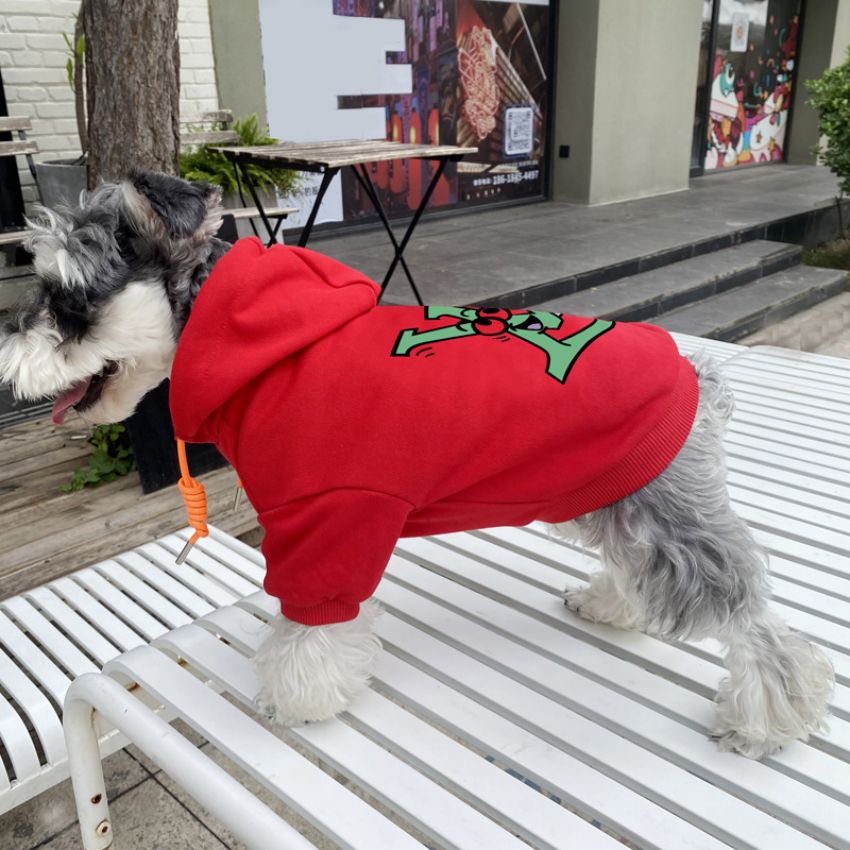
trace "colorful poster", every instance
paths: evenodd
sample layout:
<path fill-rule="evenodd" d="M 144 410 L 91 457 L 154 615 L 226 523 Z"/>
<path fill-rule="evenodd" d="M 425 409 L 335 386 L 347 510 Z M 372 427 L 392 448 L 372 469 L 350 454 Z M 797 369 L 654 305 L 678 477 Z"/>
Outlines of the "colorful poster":
<path fill-rule="evenodd" d="M 716 0 L 721 4 L 718 24 L 717 49 L 714 57 L 711 78 L 704 168 L 708 170 L 783 160 L 798 46 L 801 0 L 758 0 L 745 6 L 738 0 Z M 740 14 L 748 15 L 746 44 L 742 50 L 736 50 L 735 22 Z M 731 50 L 724 49 L 726 44 L 732 46 Z"/>
<path fill-rule="evenodd" d="M 400 19 L 406 23 L 405 51 L 387 55 L 387 62 L 410 65 L 412 80 L 411 93 L 339 96 L 339 109 L 383 108 L 385 116 L 386 138 L 400 141 L 456 144 L 477 147 L 479 153 L 447 168 L 436 189 L 430 208 L 462 207 L 539 196 L 544 192 L 544 144 L 549 68 L 549 8 L 546 2 L 511 3 L 483 0 L 333 0 L 334 15 Z M 389 214 L 404 215 L 415 209 L 436 169 L 435 163 L 417 160 L 374 164 L 370 175 Z M 345 220 L 374 216 L 372 204 L 353 175 L 342 173 L 342 206 Z"/>

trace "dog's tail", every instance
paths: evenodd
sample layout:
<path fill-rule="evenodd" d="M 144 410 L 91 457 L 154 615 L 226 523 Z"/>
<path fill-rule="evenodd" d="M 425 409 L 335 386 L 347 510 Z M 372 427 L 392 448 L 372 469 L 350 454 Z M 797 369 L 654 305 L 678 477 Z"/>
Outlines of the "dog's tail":
<path fill-rule="evenodd" d="M 700 350 L 693 355 L 689 355 L 687 359 L 691 362 L 699 380 L 700 400 L 700 412 L 710 420 L 716 422 L 718 430 L 722 431 L 733 415 L 735 407 L 734 396 L 732 390 L 717 361 L 704 350 Z"/>

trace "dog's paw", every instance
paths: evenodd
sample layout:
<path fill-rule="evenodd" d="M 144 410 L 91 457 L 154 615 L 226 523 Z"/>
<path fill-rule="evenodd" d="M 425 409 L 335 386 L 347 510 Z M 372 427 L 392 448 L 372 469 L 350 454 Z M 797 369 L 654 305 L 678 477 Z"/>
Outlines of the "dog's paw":
<path fill-rule="evenodd" d="M 733 752 L 755 760 L 761 759 L 778 751 L 785 744 L 790 742 L 770 739 L 757 739 L 749 738 L 738 730 L 728 729 L 716 729 L 710 734 L 710 739 L 716 742 L 720 750 L 724 752 Z"/>
<path fill-rule="evenodd" d="M 299 727 L 331 719 L 344 711 L 348 705 L 348 701 L 339 694 L 319 693 L 313 692 L 309 694 L 294 694 L 288 699 L 275 698 L 264 690 L 255 701 L 255 708 L 267 720 L 276 725 L 286 727 Z"/>
<path fill-rule="evenodd" d="M 613 591 L 608 582 L 592 583 L 582 588 L 566 590 L 563 595 L 565 606 L 583 619 L 592 622 L 610 625 L 616 628 L 631 630 L 642 628 L 642 621 L 634 607 L 621 596 Z"/>
<path fill-rule="evenodd" d="M 588 586 L 582 588 L 565 590 L 563 594 L 564 603 L 566 607 L 584 619 L 593 619 L 590 609 L 592 601 Z"/>

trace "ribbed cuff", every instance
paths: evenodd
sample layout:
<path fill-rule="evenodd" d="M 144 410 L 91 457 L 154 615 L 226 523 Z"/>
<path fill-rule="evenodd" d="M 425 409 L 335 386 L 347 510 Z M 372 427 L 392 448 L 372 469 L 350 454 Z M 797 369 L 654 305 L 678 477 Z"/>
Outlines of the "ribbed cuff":
<path fill-rule="evenodd" d="M 328 625 L 353 620 L 358 616 L 360 607 L 358 603 L 349 603 L 336 600 L 330 600 L 314 606 L 300 607 L 281 602 L 281 612 L 284 617 L 295 622 L 310 626 Z"/>

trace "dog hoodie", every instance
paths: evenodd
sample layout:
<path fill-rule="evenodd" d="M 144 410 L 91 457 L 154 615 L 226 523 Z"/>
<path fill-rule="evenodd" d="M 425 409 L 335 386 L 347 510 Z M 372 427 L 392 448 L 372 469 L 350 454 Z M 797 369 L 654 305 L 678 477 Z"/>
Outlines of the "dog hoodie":
<path fill-rule="evenodd" d="M 377 586 L 398 538 L 543 521 L 563 522 L 621 499 L 654 479 L 677 454 L 692 427 L 698 400 L 697 377 L 668 334 L 655 326 L 583 318 L 530 309 L 376 306 L 379 288 L 362 274 L 313 251 L 280 245 L 267 249 L 253 237 L 237 242 L 217 264 L 201 289 L 178 345 L 173 368 L 170 401 L 176 436 L 189 442 L 213 442 L 235 468 L 265 531 L 266 591 L 280 600 L 283 616 L 306 625 L 323 625 L 353 619 Z"/>

